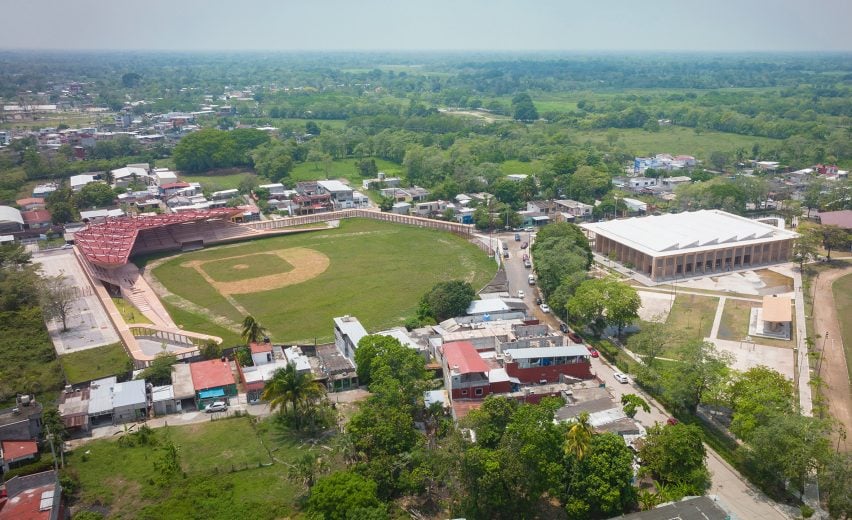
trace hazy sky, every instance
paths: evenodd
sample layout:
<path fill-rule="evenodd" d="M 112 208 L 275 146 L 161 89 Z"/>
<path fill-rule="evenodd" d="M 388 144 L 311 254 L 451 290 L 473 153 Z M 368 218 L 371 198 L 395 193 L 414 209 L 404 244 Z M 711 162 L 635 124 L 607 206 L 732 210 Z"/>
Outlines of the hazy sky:
<path fill-rule="evenodd" d="M 394 0 L 135 0 L 0 0 L 0 12 L 6 21 L 0 34 L 0 48 L 63 49 L 247 50 L 587 50 L 751 51 L 852 51 L 852 0 Z"/>

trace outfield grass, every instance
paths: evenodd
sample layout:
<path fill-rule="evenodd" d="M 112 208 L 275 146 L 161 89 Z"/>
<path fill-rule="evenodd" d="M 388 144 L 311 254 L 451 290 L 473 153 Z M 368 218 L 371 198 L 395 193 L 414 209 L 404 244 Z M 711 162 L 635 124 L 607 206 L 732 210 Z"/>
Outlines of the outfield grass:
<path fill-rule="evenodd" d="M 662 128 L 659 132 L 651 132 L 641 129 L 618 129 L 613 132 L 619 137 L 615 145 L 623 147 L 635 155 L 652 155 L 660 153 L 687 154 L 706 161 L 712 152 L 719 151 L 732 154 L 736 149 L 741 147 L 750 150 L 754 143 L 759 143 L 763 149 L 774 147 L 783 143 L 781 140 L 712 131 L 706 131 L 697 135 L 692 128 L 670 126 Z M 578 142 L 606 143 L 610 130 L 600 130 L 576 131 L 575 138 Z"/>
<path fill-rule="evenodd" d="M 110 345 L 88 349 L 64 355 L 59 358 L 69 384 L 75 384 L 124 373 L 130 369 L 129 363 L 130 359 L 121 343 L 116 343 Z"/>
<path fill-rule="evenodd" d="M 234 300 L 267 327 L 276 341 L 296 342 L 329 341 L 333 336 L 332 318 L 348 314 L 358 317 L 369 331 L 400 325 L 415 312 L 420 297 L 437 282 L 452 279 L 467 279 L 478 289 L 484 286 L 494 274 L 495 264 L 483 252 L 460 237 L 444 232 L 369 220 L 343 220 L 339 228 L 264 239 L 179 255 L 153 269 L 154 276 L 173 293 L 233 322 L 241 322 L 244 316 L 215 289 L 207 283 L 195 269 L 180 265 L 190 261 L 222 260 L 234 256 L 300 247 L 314 250 L 328 257 L 330 264 L 327 270 L 312 279 L 282 288 L 247 294 L 233 294 Z M 220 335 L 221 327 L 214 329 L 206 318 L 189 313 L 174 314 L 175 302 L 166 300 L 174 321 L 189 330 Z"/>
<path fill-rule="evenodd" d="M 189 331 L 206 333 L 212 335 L 222 338 L 224 346 L 228 347 L 244 344 L 238 331 L 229 329 L 212 322 L 207 318 L 185 309 L 179 306 L 174 302 L 166 298 L 162 302 L 166 310 L 172 318 L 175 323 Z"/>
<path fill-rule="evenodd" d="M 205 518 L 209 519 L 254 518 L 290 518 L 297 514 L 295 505 L 298 494 L 303 491 L 300 485 L 288 478 L 289 466 L 305 449 L 299 449 L 297 440 L 288 435 L 264 436 L 263 442 L 249 418 L 242 417 L 177 427 L 160 428 L 154 431 L 156 446 L 122 446 L 114 439 L 93 441 L 67 456 L 68 470 L 80 483 L 77 504 L 83 509 L 94 506 L 109 509 L 109 518 Z M 168 438 L 177 445 L 183 475 L 176 475 L 169 483 L 161 484 L 154 463 L 162 458 L 162 445 Z M 276 463 L 272 464 L 267 448 L 273 450 Z"/>
<path fill-rule="evenodd" d="M 848 368 L 850 380 L 852 380 L 852 273 L 836 280 L 832 288 L 834 296 L 837 316 L 840 323 L 843 346 L 845 351 L 847 370 Z"/>
<path fill-rule="evenodd" d="M 762 303 L 739 300 L 728 299 L 726 301 L 719 329 L 718 336 L 721 339 L 736 341 L 742 341 L 748 334 L 749 323 L 752 308 L 761 307 Z M 796 329 L 795 312 L 792 313 L 793 320 L 791 325 L 793 333 L 793 338 L 788 341 L 774 339 L 761 337 L 752 337 L 751 341 L 758 344 L 786 348 L 791 348 L 795 346 L 795 331 Z"/>

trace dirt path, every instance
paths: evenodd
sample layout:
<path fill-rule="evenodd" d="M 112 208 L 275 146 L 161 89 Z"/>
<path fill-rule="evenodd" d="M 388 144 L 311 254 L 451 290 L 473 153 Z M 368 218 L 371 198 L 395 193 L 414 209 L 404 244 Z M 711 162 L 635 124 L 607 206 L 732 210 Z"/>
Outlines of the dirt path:
<path fill-rule="evenodd" d="M 818 333 L 821 337 L 816 340 L 816 349 L 824 355 L 820 365 L 820 375 L 824 383 L 823 392 L 826 398 L 831 415 L 840 423 L 848 434 L 852 432 L 852 395 L 842 340 L 842 336 L 832 289 L 834 281 L 852 272 L 852 265 L 846 263 L 839 267 L 823 272 L 815 279 L 813 314 L 814 330 L 810 333 L 815 337 Z M 852 446 L 848 441 L 842 448 L 847 452 Z M 845 319 L 851 319 L 848 315 Z"/>

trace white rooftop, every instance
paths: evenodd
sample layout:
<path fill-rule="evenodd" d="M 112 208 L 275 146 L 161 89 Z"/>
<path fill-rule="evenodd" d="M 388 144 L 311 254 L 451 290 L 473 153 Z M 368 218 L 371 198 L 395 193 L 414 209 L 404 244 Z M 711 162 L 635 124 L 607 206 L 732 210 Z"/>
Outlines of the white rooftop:
<path fill-rule="evenodd" d="M 129 406 L 145 405 L 146 401 L 146 389 L 144 380 L 133 380 L 120 383 L 116 383 L 113 387 L 112 396 L 112 403 L 114 408 L 119 408 Z"/>
<path fill-rule="evenodd" d="M 611 239 L 651 256 L 658 256 L 662 253 L 682 253 L 697 250 L 706 250 L 735 245 L 745 245 L 767 241 L 789 239 L 797 237 L 796 233 L 780 229 L 773 226 L 718 210 L 700 210 L 700 211 L 650 216 L 595 223 L 580 224 L 581 227 L 594 233 Z"/>
<path fill-rule="evenodd" d="M 172 385 L 166 385 L 164 386 L 156 386 L 152 388 L 152 402 L 157 402 L 169 400 L 174 400 L 174 389 Z"/>
<path fill-rule="evenodd" d="M 317 181 L 318 185 L 323 187 L 326 190 L 330 192 L 341 192 L 352 191 L 352 188 L 341 182 L 336 180 L 323 180 L 321 181 Z"/>
<path fill-rule="evenodd" d="M 357 346 L 359 341 L 368 334 L 357 318 L 350 316 L 345 316 L 343 317 L 339 317 L 333 318 L 334 323 L 343 334 L 349 337 L 353 344 Z"/>
<path fill-rule="evenodd" d="M 571 345 L 567 346 L 547 347 L 537 347 L 513 349 L 508 349 L 504 350 L 504 354 L 510 356 L 513 360 L 522 359 L 560 357 L 590 356 L 590 353 L 584 345 Z"/>
<path fill-rule="evenodd" d="M 509 306 L 503 301 L 499 299 L 488 299 L 484 300 L 472 300 L 466 311 L 468 315 L 472 315 L 501 312 L 505 312 L 510 310 Z"/>

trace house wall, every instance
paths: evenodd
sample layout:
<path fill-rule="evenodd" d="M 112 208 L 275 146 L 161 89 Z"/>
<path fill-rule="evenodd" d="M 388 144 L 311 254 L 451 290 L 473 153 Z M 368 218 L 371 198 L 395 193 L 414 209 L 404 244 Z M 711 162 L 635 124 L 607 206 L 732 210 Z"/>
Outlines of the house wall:
<path fill-rule="evenodd" d="M 145 403 L 140 403 L 136 405 L 118 408 L 115 408 L 113 412 L 113 419 L 115 423 L 132 421 L 143 418 L 147 416 L 147 409 Z"/>
<path fill-rule="evenodd" d="M 538 383 L 543 380 L 547 380 L 548 383 L 554 383 L 559 381 L 560 375 L 564 375 L 584 379 L 589 379 L 593 377 L 591 370 L 591 365 L 589 362 L 526 368 L 520 368 L 517 362 L 505 363 L 505 368 L 509 376 L 518 378 L 523 383 Z"/>

